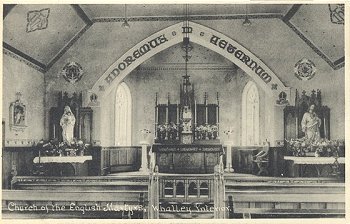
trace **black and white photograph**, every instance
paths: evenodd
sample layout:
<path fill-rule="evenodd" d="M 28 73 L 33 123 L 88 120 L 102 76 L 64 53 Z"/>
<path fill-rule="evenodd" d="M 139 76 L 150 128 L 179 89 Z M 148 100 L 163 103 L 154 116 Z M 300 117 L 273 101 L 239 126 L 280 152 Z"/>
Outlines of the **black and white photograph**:
<path fill-rule="evenodd" d="M 56 2 L 52 4 L 3 4 L 2 93 L 2 221 L 9 223 L 16 220 L 62 221 L 89 219 L 93 224 L 109 220 L 122 223 L 128 219 L 147 219 L 152 222 L 186 219 L 197 222 L 211 220 L 230 223 L 256 220 L 272 222 L 279 220 L 313 220 L 346 223 L 346 196 L 346 173 L 349 154 L 346 150 L 349 101 L 347 86 L 349 71 L 345 58 L 349 45 L 345 34 L 349 31 L 350 2 L 291 2 L 277 3 L 266 1 L 209 3 L 173 2 L 137 3 L 119 2 L 104 4 L 95 1 L 91 3 L 73 4 Z"/>

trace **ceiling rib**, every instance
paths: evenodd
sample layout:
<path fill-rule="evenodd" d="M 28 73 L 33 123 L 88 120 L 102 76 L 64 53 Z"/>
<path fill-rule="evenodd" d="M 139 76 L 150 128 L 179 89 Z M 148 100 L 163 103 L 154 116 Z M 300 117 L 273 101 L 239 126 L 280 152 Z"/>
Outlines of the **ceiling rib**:
<path fill-rule="evenodd" d="M 283 18 L 282 20 L 285 21 L 285 22 L 290 20 L 296 13 L 302 5 L 303 4 L 294 4 L 291 8 L 286 14 Z"/>
<path fill-rule="evenodd" d="M 15 48 L 5 42 L 3 42 L 3 47 L 6 49 L 19 56 L 31 63 L 41 68 L 43 70 L 41 71 L 46 71 L 46 65 L 38 61 L 30 56 Z"/>
<path fill-rule="evenodd" d="M 151 21 L 183 21 L 184 17 L 182 16 L 130 16 L 132 17 L 128 17 L 128 21 L 134 22 Z M 188 20 L 226 20 L 241 19 L 245 19 L 246 15 L 240 15 L 199 15 L 189 16 Z M 248 17 L 250 19 L 275 19 L 275 18 L 279 19 L 283 18 L 283 14 L 277 13 L 269 13 L 267 14 L 261 14 L 247 15 Z M 124 17 L 99 17 L 97 18 L 93 18 L 92 21 L 95 22 L 122 22 L 124 21 Z"/>
<path fill-rule="evenodd" d="M 3 7 L 3 19 L 5 19 L 5 18 L 9 13 L 16 5 L 17 4 L 4 4 Z"/>
<path fill-rule="evenodd" d="M 84 10 L 77 4 L 73 4 L 71 5 L 78 15 L 86 24 L 91 26 L 93 24 L 92 20 L 88 17 Z"/>
<path fill-rule="evenodd" d="M 66 53 L 71 46 L 88 30 L 91 26 L 92 25 L 86 24 L 86 26 L 85 26 L 62 48 L 56 55 L 47 65 L 47 70 L 49 70 L 53 65 L 56 62 L 62 57 L 64 53 Z"/>
<path fill-rule="evenodd" d="M 334 64 L 334 66 L 338 66 L 343 63 L 345 62 L 345 57 L 346 56 L 342 57 L 339 59 L 333 62 Z"/>

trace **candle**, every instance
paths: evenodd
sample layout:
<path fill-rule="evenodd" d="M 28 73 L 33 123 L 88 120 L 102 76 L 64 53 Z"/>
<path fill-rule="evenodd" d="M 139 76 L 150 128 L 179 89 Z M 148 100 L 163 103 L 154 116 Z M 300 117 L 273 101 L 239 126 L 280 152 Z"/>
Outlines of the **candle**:
<path fill-rule="evenodd" d="M 53 138 L 55 138 L 55 124 L 53 124 Z"/>

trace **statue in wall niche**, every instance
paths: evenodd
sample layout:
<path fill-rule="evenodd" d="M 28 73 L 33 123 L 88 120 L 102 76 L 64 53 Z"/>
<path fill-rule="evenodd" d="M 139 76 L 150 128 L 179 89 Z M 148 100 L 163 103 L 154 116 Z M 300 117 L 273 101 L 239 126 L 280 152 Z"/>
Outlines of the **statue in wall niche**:
<path fill-rule="evenodd" d="M 70 144 L 73 140 L 74 131 L 74 127 L 76 120 L 74 115 L 71 110 L 69 106 L 65 106 L 63 115 L 62 116 L 60 120 L 60 125 L 62 128 L 62 133 L 63 141 L 67 143 L 68 143 L 69 146 Z"/>
<path fill-rule="evenodd" d="M 303 116 L 301 123 L 302 130 L 305 134 L 306 138 L 311 141 L 315 141 L 319 139 L 320 137 L 320 131 L 319 129 L 321 125 L 321 120 L 314 111 L 315 109 L 315 105 L 313 104 L 309 106 L 308 110 Z"/>

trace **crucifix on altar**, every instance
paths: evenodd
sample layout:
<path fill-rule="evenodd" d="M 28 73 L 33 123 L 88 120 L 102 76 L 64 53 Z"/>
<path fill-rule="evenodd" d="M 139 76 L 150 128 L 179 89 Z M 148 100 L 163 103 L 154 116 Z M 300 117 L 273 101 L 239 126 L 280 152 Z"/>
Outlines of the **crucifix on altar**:
<path fill-rule="evenodd" d="M 183 82 L 180 95 L 181 103 L 182 119 L 181 117 L 182 124 L 181 143 L 186 144 L 190 144 L 193 142 L 192 117 L 192 110 L 194 102 L 193 97 L 194 99 L 193 89 L 189 79 L 190 75 L 189 77 L 186 71 L 186 75 L 183 78 Z"/>

